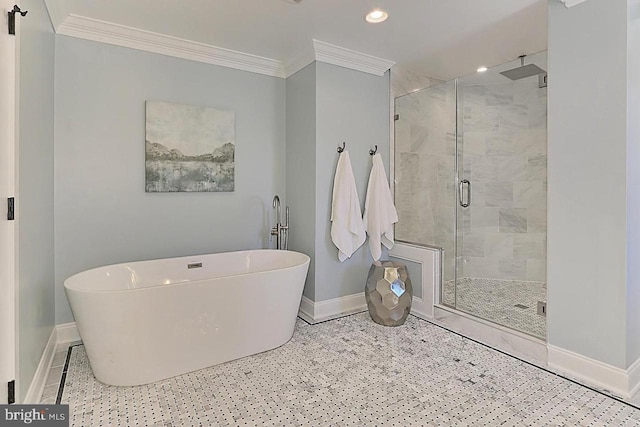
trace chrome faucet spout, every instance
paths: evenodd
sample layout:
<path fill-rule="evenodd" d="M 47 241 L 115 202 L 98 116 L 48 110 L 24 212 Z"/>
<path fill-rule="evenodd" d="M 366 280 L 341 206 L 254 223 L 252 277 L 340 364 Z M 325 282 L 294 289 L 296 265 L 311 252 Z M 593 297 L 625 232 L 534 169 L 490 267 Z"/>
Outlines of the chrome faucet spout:
<path fill-rule="evenodd" d="M 280 199 L 278 195 L 275 195 L 273 199 L 273 203 L 272 204 L 274 209 L 276 209 L 276 222 L 279 223 L 281 222 L 281 216 Z"/>

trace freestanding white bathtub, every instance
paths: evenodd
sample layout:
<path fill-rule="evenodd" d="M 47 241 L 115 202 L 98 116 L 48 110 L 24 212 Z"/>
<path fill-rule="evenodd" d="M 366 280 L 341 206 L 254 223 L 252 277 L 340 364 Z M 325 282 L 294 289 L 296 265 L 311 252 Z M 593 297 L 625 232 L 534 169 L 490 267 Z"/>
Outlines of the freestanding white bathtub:
<path fill-rule="evenodd" d="M 307 255 L 290 251 L 255 250 L 126 263 L 97 268 L 76 274 L 65 281 L 64 286 L 95 377 L 105 384 L 123 386 L 146 384 L 275 348 L 284 344 L 292 337 L 310 259 Z"/>

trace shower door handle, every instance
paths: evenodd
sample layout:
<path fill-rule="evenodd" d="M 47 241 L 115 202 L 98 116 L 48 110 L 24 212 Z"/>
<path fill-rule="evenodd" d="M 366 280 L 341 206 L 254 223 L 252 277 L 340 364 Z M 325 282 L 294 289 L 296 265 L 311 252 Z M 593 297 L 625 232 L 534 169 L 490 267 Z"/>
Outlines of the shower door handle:
<path fill-rule="evenodd" d="M 465 179 L 464 179 L 459 182 L 459 204 L 464 208 L 469 207 L 471 203 L 471 184 L 469 180 Z M 465 201 L 464 194 L 465 186 L 466 184 L 466 204 Z"/>

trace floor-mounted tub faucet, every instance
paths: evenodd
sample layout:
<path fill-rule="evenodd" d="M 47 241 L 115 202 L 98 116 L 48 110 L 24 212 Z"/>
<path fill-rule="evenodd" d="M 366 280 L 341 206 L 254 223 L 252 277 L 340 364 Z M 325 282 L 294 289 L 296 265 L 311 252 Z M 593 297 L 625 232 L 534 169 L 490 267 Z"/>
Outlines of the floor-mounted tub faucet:
<path fill-rule="evenodd" d="M 273 208 L 276 209 L 276 225 L 271 229 L 270 236 L 276 236 L 276 249 L 280 249 L 287 250 L 288 248 L 289 210 L 288 205 L 285 209 L 285 224 L 281 224 L 281 208 L 279 196 L 275 195 L 273 199 Z"/>

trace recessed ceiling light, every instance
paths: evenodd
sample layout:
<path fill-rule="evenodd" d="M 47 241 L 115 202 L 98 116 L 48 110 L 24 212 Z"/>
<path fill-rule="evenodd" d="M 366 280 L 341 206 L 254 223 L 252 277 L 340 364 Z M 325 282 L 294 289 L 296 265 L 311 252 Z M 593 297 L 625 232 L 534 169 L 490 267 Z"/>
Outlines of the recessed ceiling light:
<path fill-rule="evenodd" d="M 477 69 L 478 74 L 479 73 L 482 73 L 487 71 L 489 69 L 485 66 L 482 66 Z"/>
<path fill-rule="evenodd" d="M 365 20 L 370 23 L 379 23 L 384 21 L 388 18 L 388 14 L 386 11 L 379 9 L 375 9 L 367 14 L 365 17 Z"/>

